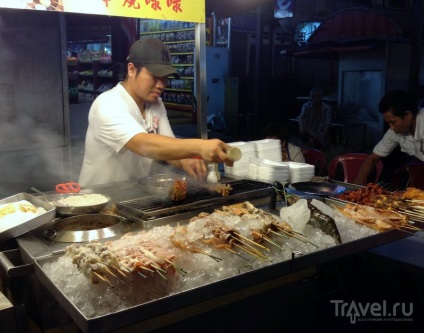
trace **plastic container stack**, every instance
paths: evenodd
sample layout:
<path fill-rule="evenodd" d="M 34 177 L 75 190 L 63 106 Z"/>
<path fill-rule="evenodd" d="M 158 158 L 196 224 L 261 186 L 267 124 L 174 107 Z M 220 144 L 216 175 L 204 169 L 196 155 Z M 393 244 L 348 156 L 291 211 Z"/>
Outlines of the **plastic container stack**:
<path fill-rule="evenodd" d="M 236 176 L 243 177 L 247 176 L 249 163 L 250 158 L 255 158 L 256 154 L 255 145 L 250 142 L 244 142 L 233 142 L 229 144 L 233 147 L 236 147 L 240 149 L 242 153 L 242 157 L 238 161 L 234 162 L 233 167 L 231 167 L 224 165 L 224 170 L 226 175 L 232 176 Z"/>

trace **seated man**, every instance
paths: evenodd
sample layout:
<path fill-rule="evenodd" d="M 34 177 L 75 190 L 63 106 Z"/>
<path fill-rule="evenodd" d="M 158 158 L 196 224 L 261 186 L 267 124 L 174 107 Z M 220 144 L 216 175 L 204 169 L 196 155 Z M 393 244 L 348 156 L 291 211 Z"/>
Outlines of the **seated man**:
<path fill-rule="evenodd" d="M 318 148 L 322 150 L 326 148 L 329 143 L 329 131 L 332 120 L 332 111 L 329 105 L 328 105 L 322 101 L 323 91 L 320 87 L 314 87 L 310 92 L 311 100 L 305 103 L 302 107 L 299 119 L 299 134 L 308 141 L 310 148 Z"/>
<path fill-rule="evenodd" d="M 407 92 L 402 90 L 394 90 L 386 93 L 379 102 L 378 108 L 389 128 L 378 144 L 374 147 L 373 151 L 364 162 L 355 181 L 355 184 L 362 185 L 366 185 L 368 177 L 374 168 L 378 160 L 388 156 L 399 146 L 402 152 L 410 156 L 411 161 L 419 161 L 424 162 L 424 109 L 419 110 L 415 98 Z"/>

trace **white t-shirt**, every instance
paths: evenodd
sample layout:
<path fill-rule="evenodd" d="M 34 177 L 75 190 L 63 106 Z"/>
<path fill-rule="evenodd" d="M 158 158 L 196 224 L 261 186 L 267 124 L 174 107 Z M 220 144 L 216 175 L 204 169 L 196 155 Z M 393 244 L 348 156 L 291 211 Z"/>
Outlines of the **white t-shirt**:
<path fill-rule="evenodd" d="M 421 109 L 418 113 L 416 119 L 416 125 L 415 132 L 414 136 L 410 135 L 405 136 L 405 135 L 395 133 L 393 130 L 389 129 L 385 134 L 382 139 L 374 148 L 373 152 L 378 155 L 382 157 L 387 157 L 396 147 L 398 144 L 400 147 L 402 152 L 415 157 L 424 162 L 424 109 Z"/>
<path fill-rule="evenodd" d="M 85 142 L 85 154 L 79 179 L 79 183 L 83 186 L 102 184 L 139 179 L 149 174 L 153 159 L 142 157 L 125 148 L 125 144 L 138 133 L 155 133 L 167 136 L 174 137 L 161 97 L 156 103 L 146 103 L 146 121 L 142 116 L 138 106 L 122 85 L 118 83 L 114 88 L 98 96 L 91 106 L 89 113 L 89 122 Z"/>

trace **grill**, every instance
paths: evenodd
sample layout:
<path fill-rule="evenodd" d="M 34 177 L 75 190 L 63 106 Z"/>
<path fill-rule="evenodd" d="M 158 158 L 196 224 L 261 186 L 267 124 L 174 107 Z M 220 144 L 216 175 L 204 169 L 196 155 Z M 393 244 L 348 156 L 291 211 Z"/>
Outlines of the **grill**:
<path fill-rule="evenodd" d="M 232 190 L 228 196 L 224 196 L 201 187 L 197 187 L 189 188 L 187 198 L 179 202 L 174 202 L 163 196 L 154 196 L 124 201 L 116 204 L 117 212 L 132 222 L 141 222 L 144 227 L 149 227 L 164 224 L 175 220 L 176 213 L 179 218 L 183 218 L 185 213 L 193 214 L 199 211 L 216 207 L 221 204 L 230 204 L 246 200 L 251 200 L 256 198 L 265 197 L 269 198 L 272 192 L 272 187 L 270 184 L 253 180 L 242 179 L 228 182 L 227 184 L 231 186 Z"/>

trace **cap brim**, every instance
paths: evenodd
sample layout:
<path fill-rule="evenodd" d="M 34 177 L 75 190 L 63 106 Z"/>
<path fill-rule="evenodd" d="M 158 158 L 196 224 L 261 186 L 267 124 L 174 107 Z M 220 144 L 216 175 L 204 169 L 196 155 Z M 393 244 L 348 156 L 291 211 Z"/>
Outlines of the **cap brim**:
<path fill-rule="evenodd" d="M 172 76 L 178 79 L 180 78 L 180 76 L 174 67 L 170 66 L 171 65 L 159 64 L 147 64 L 149 65 L 145 65 L 145 66 L 150 73 L 157 77 L 165 77 Z"/>

